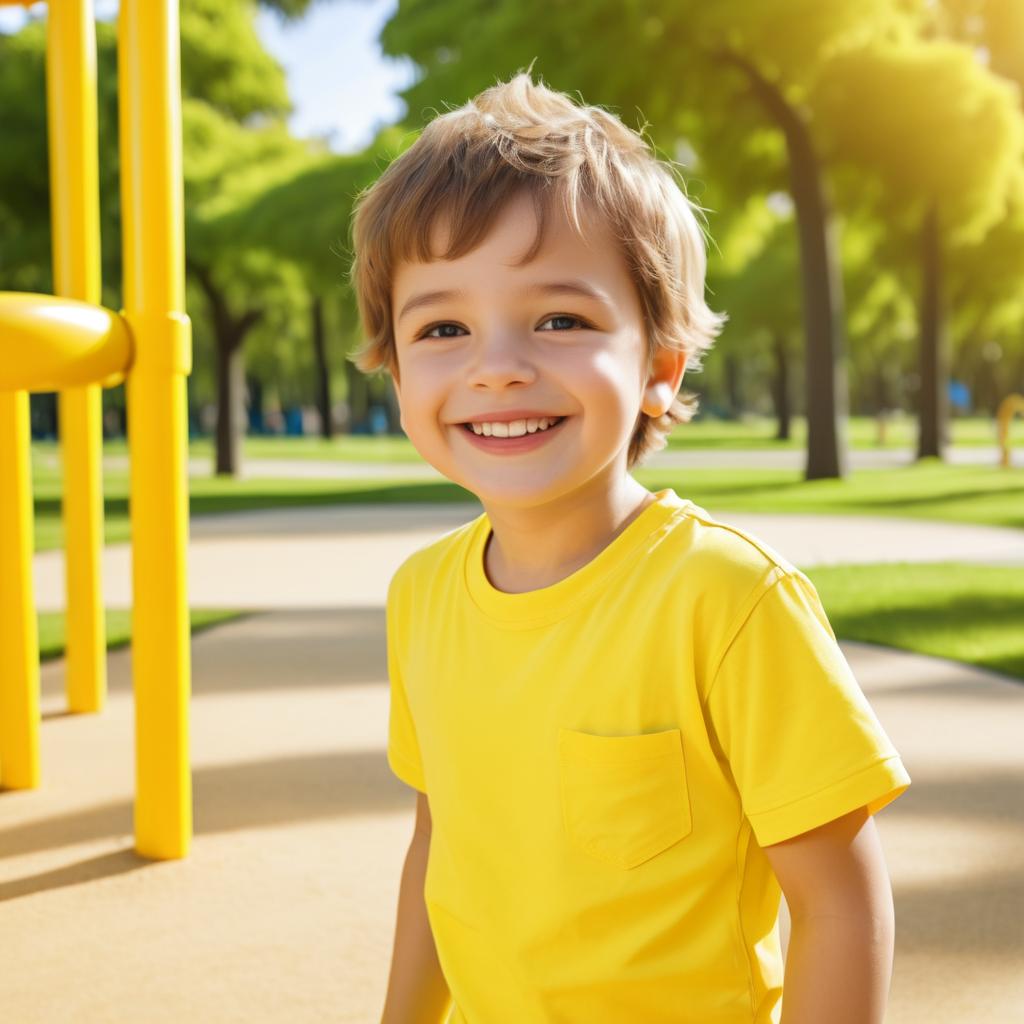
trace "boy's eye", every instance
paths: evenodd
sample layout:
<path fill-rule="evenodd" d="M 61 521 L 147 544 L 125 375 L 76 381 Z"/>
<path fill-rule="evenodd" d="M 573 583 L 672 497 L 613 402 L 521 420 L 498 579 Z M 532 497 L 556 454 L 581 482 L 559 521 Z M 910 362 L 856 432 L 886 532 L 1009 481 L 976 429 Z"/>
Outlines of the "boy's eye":
<path fill-rule="evenodd" d="M 574 316 L 565 314 L 566 315 L 555 315 L 548 318 L 544 323 L 561 320 L 562 321 L 571 321 L 581 325 L 583 327 L 589 326 L 585 322 Z M 553 330 L 560 330 L 560 328 L 556 328 Z"/>
<path fill-rule="evenodd" d="M 437 324 L 424 329 L 416 335 L 417 338 L 430 337 L 430 336 L 439 337 L 453 337 L 456 335 L 437 335 L 433 333 L 443 328 L 452 327 L 458 328 L 458 324 L 446 323 Z"/>
<path fill-rule="evenodd" d="M 419 338 L 427 337 L 450 338 L 457 335 L 449 334 L 438 335 L 433 333 L 443 328 L 452 327 L 462 329 L 459 325 L 449 322 L 441 322 L 425 328 L 415 336 Z M 570 321 L 577 324 L 584 328 L 589 326 L 586 322 L 575 316 L 564 314 L 557 314 L 548 317 L 542 324 L 549 323 L 553 321 Z M 556 327 L 553 331 L 569 330 L 572 328 Z"/>

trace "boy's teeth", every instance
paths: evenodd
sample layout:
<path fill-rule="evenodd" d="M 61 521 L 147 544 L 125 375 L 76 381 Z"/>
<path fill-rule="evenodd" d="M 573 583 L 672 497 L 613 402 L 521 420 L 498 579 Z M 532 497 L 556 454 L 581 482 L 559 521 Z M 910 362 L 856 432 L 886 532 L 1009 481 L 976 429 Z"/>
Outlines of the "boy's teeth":
<path fill-rule="evenodd" d="M 546 429 L 556 422 L 557 418 L 547 418 L 543 417 L 538 419 L 523 419 L 509 422 L 475 423 L 469 424 L 475 433 L 483 436 L 516 437 Z"/>

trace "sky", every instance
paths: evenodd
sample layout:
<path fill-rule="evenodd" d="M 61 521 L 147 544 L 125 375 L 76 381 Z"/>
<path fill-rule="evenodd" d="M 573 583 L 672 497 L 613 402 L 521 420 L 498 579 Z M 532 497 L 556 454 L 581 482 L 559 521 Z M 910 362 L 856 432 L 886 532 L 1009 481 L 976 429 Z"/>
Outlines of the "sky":
<path fill-rule="evenodd" d="M 290 23 L 267 11 L 260 11 L 256 27 L 265 46 L 285 68 L 295 110 L 289 122 L 295 136 L 326 136 L 333 151 L 340 153 L 359 151 L 371 140 L 378 127 L 396 120 L 404 113 L 404 103 L 394 94 L 413 80 L 415 69 L 411 61 L 384 57 L 376 40 L 381 27 L 397 7 L 397 0 L 315 0 L 304 18 Z M 16 31 L 30 17 L 45 17 L 46 4 L 38 2 L 27 9 L 0 6 L 0 32 Z M 107 20 L 117 12 L 117 0 L 94 0 L 96 16 Z"/>
<path fill-rule="evenodd" d="M 382 56 L 376 39 L 382 26 L 397 7 L 397 0 L 320 0 L 314 3 L 305 17 L 297 22 L 286 22 L 265 10 L 258 15 L 258 30 L 266 47 L 284 65 L 296 110 L 289 124 L 296 136 L 328 135 L 333 151 L 352 152 L 363 148 L 383 124 L 391 123 L 403 115 L 406 105 L 394 94 L 414 80 L 415 67 L 411 61 Z"/>

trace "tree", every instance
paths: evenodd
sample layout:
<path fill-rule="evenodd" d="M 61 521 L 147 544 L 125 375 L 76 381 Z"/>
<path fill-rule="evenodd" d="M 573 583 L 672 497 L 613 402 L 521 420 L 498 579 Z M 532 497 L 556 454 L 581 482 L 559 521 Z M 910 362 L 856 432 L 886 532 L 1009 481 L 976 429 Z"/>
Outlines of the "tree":
<path fill-rule="evenodd" d="M 317 405 L 321 415 L 321 431 L 323 438 L 333 437 L 330 358 L 325 327 L 325 296 L 339 295 L 339 311 L 347 322 L 354 322 L 354 306 L 346 278 L 347 264 L 343 261 L 353 203 L 358 192 L 378 175 L 380 164 L 395 156 L 400 144 L 395 132 L 385 132 L 361 154 L 341 156 L 323 155 L 296 174 L 258 192 L 223 218 L 218 229 L 244 247 L 263 250 L 300 268 L 307 289 L 310 330 L 315 360 Z"/>
<path fill-rule="evenodd" d="M 244 344 L 252 329 L 265 318 L 270 299 L 285 301 L 296 292 L 285 287 L 286 270 L 265 251 L 251 249 L 225 228 L 231 213 L 264 190 L 294 176 L 315 158 L 309 147 L 291 138 L 282 124 L 276 122 L 259 129 L 246 129 L 196 100 L 186 100 L 184 108 L 187 268 L 207 299 L 216 348 L 218 400 L 215 473 L 228 475 L 237 472 L 239 441 L 238 424 L 244 373 Z"/>
<path fill-rule="evenodd" d="M 46 23 L 34 19 L 16 34 L 0 34 L 0 102 L 3 108 L 3 144 L 0 148 L 0 287 L 12 290 L 52 292 L 46 89 Z M 116 59 L 114 27 L 102 21 L 96 25 L 98 73 L 98 131 L 101 231 L 105 301 L 114 306 L 119 302 L 120 249 L 117 153 Z"/>
<path fill-rule="evenodd" d="M 799 333 L 801 301 L 796 247 L 791 225 L 791 213 L 777 202 L 755 199 L 747 205 L 748 217 L 734 220 L 731 229 L 721 237 L 722 257 L 709 263 L 708 285 L 716 303 L 729 311 L 729 319 L 720 338 L 726 359 L 735 354 L 747 363 L 756 352 L 766 350 L 773 369 L 768 385 L 778 425 L 775 439 L 786 440 L 791 436 L 793 340 Z"/>
<path fill-rule="evenodd" d="M 1007 393 L 1024 391 L 1024 258 L 1024 166 L 1018 166 L 1008 197 L 1006 212 L 978 245 L 955 248 L 949 255 L 948 279 L 950 283 L 951 333 L 955 344 L 954 361 L 959 368 L 958 376 L 975 378 L 975 391 L 981 394 L 979 405 L 994 416 L 999 402 Z"/>
<path fill-rule="evenodd" d="M 820 79 L 814 102 L 828 131 L 830 157 L 855 164 L 860 173 L 854 186 L 888 225 L 890 249 L 903 264 L 915 264 L 919 271 L 919 345 L 920 367 L 918 457 L 941 456 L 948 429 L 949 344 L 946 269 L 951 248 L 977 244 L 1002 217 L 1024 153 L 1024 127 L 1014 86 L 990 73 L 964 44 L 937 41 L 874 45 L 836 57 Z M 879 177 L 882 187 L 869 179 Z"/>
<path fill-rule="evenodd" d="M 993 415 L 999 400 L 1008 390 L 1024 391 L 1024 294 L 1020 287 L 1024 258 L 1024 182 L 1012 187 L 1006 214 L 976 249 L 960 248 L 951 255 L 951 288 L 958 296 L 954 307 L 960 327 L 959 361 L 973 367 Z M 945 0 L 929 9 L 931 34 L 959 40 L 973 47 L 979 59 L 993 72 L 1022 86 L 1020 96 L 1024 104 L 1024 7 L 1016 0 Z M 1004 353 L 1016 353 L 1015 363 L 1003 358 Z M 1024 177 L 1024 169 L 1016 177 Z"/>
<path fill-rule="evenodd" d="M 317 146 L 291 138 L 284 119 L 290 108 L 283 68 L 263 49 L 255 28 L 255 4 L 249 0 L 184 0 L 181 12 L 183 123 L 187 266 L 208 304 L 215 345 L 217 400 L 215 474 L 236 474 L 240 444 L 239 426 L 244 378 L 244 345 L 252 330 L 266 318 L 270 298 L 286 305 L 296 290 L 287 284 L 288 272 L 265 253 L 248 249 L 221 228 L 227 215 L 259 192 L 293 176 L 318 156 Z"/>

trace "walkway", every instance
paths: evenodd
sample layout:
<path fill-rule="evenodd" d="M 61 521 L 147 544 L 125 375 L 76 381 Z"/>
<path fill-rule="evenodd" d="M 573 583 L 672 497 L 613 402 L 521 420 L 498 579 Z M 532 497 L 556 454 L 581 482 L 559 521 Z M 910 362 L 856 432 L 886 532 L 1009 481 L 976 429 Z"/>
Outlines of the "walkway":
<path fill-rule="evenodd" d="M 193 604 L 272 608 L 193 637 L 192 753 L 196 836 L 188 860 L 150 864 L 132 852 L 133 711 L 128 650 L 109 654 L 109 703 L 101 715 L 66 716 L 62 661 L 42 668 L 42 789 L 0 794 L 0 898 L 9 950 L 0 979 L 0 1005 L 11 1024 L 202 1021 L 376 1024 L 386 983 L 401 867 L 413 820 L 414 794 L 390 774 L 384 755 L 388 708 L 383 607 L 387 578 L 405 554 L 477 513 L 476 506 L 417 505 L 248 513 L 192 520 L 189 561 Z M 1024 733 L 1024 685 L 954 663 L 844 641 L 842 649 L 914 778 L 910 790 L 875 818 L 886 849 L 897 901 L 897 950 L 888 1024 L 940 1024 L 1019 1020 L 1024 1003 L 1021 844 L 1024 839 L 1020 738 Z M 751 530 L 803 568 L 838 546 L 846 559 L 1024 559 L 1018 532 L 890 519 L 721 515 L 723 520 Z M 36 556 L 36 577 L 41 606 L 60 607 L 64 597 L 59 553 Z M 128 604 L 128 549 L 115 547 L 106 552 L 107 597 L 111 605 Z"/>

